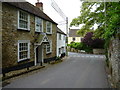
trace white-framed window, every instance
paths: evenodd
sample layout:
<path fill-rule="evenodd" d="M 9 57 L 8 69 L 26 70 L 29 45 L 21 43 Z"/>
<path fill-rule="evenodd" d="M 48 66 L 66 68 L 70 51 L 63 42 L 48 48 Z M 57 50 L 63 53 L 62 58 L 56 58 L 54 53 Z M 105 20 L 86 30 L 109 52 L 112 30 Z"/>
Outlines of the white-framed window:
<path fill-rule="evenodd" d="M 60 41 L 62 37 L 60 33 L 59 34 L 59 39 Z"/>
<path fill-rule="evenodd" d="M 61 53 L 61 48 L 59 48 L 59 56 Z"/>
<path fill-rule="evenodd" d="M 52 51 L 52 40 L 50 40 L 50 43 L 46 45 L 46 54 L 53 52 Z"/>
<path fill-rule="evenodd" d="M 48 34 L 52 34 L 52 23 L 47 21 L 46 24 L 46 33 Z"/>
<path fill-rule="evenodd" d="M 64 34 L 63 36 L 63 40 L 66 40 L 66 38 Z"/>
<path fill-rule="evenodd" d="M 74 42 L 76 39 L 75 37 L 72 38 Z"/>
<path fill-rule="evenodd" d="M 28 59 L 30 59 L 30 40 L 18 40 L 18 62 L 21 61 Z"/>
<path fill-rule="evenodd" d="M 35 31 L 38 32 L 43 32 L 43 20 L 41 18 L 37 17 L 35 17 Z"/>
<path fill-rule="evenodd" d="M 18 12 L 18 29 L 29 30 L 30 30 L 30 17 L 28 13 L 20 10 Z"/>

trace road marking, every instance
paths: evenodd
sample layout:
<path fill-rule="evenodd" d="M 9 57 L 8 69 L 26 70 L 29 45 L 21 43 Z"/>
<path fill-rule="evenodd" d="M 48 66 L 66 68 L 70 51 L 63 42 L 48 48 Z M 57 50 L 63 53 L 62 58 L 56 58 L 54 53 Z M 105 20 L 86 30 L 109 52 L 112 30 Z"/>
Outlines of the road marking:
<path fill-rule="evenodd" d="M 95 56 L 91 56 L 89 57 L 93 57 Z"/>
<path fill-rule="evenodd" d="M 88 57 L 90 56 L 85 56 Z"/>
<path fill-rule="evenodd" d="M 42 85 L 47 83 L 52 79 L 47 79 L 43 81 L 42 80 L 41 85 Z"/>
<path fill-rule="evenodd" d="M 99 56 L 93 56 L 97 58 Z"/>

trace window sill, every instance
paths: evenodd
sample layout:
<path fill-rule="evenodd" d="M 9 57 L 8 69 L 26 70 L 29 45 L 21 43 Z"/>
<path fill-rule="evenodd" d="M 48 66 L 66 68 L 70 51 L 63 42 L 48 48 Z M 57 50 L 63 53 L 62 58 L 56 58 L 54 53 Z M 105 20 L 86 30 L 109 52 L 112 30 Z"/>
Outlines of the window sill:
<path fill-rule="evenodd" d="M 42 31 L 39 32 L 35 31 L 35 33 L 39 33 L 39 34 L 44 32 Z"/>
<path fill-rule="evenodd" d="M 52 53 L 53 52 L 47 52 L 46 55 L 48 55 Z"/>
<path fill-rule="evenodd" d="M 24 59 L 18 60 L 18 63 L 24 62 L 28 60 L 30 60 L 30 58 L 26 59 Z"/>
<path fill-rule="evenodd" d="M 22 31 L 26 31 L 30 32 L 30 30 L 28 29 L 18 29 L 16 30 Z"/>
<path fill-rule="evenodd" d="M 46 34 L 51 35 L 53 33 L 47 33 L 46 31 Z"/>

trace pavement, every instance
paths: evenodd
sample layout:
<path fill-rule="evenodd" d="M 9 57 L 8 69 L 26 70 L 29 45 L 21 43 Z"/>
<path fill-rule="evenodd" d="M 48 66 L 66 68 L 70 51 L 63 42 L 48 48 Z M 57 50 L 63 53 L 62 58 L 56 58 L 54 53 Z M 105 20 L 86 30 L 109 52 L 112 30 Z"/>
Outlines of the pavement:
<path fill-rule="evenodd" d="M 48 67 L 41 70 L 36 73 L 23 77 L 16 79 L 11 82 L 6 86 L 3 88 L 109 88 L 109 86 L 107 78 L 107 74 L 105 70 L 105 56 L 103 55 L 84 54 L 76 53 L 71 53 L 70 51 L 68 58 L 62 62 L 58 64 L 54 64 L 54 65 Z"/>

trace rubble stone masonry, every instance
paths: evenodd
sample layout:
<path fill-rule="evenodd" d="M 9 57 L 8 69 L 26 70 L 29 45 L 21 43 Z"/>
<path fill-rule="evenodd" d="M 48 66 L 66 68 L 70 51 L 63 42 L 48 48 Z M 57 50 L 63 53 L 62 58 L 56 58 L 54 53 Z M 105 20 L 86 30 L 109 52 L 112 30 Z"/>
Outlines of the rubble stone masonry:
<path fill-rule="evenodd" d="M 109 48 L 109 54 L 108 52 L 110 63 L 109 69 L 111 69 L 111 81 L 114 87 L 119 87 L 120 89 L 120 37 L 116 37 L 118 38 L 112 38 Z"/>
<path fill-rule="evenodd" d="M 2 68 L 2 3 L 0 1 L 0 68 Z"/>
<path fill-rule="evenodd" d="M 17 20 L 18 18 L 17 13 L 18 9 L 13 7 L 14 6 L 11 6 L 7 4 L 3 4 L 2 6 L 3 10 L 2 23 L 3 21 L 2 29 L 3 27 L 2 36 L 2 62 L 3 66 L 2 66 L 3 68 L 10 67 L 16 65 L 18 65 L 18 61 L 17 63 L 18 57 L 18 49 L 17 44 L 18 46 L 18 40 L 30 40 L 30 60 L 25 61 L 23 62 L 19 62 L 19 64 L 26 63 L 34 60 L 34 48 L 32 44 L 33 44 L 34 40 L 34 29 L 35 31 L 34 24 L 34 19 L 33 17 L 35 16 L 31 15 L 30 16 L 30 31 L 18 30 L 17 27 L 18 20 Z"/>

